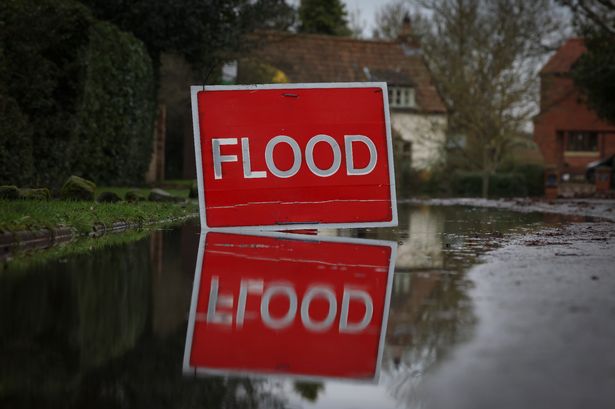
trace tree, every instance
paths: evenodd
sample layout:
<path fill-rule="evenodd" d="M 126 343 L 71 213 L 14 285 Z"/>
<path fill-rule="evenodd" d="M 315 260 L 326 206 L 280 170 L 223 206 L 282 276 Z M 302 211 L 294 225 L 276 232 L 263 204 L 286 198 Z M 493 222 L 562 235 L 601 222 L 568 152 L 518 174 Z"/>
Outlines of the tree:
<path fill-rule="evenodd" d="M 404 18 L 412 13 L 408 1 L 396 0 L 395 1 L 385 4 L 376 11 L 375 18 L 375 27 L 372 34 L 375 39 L 395 40 L 401 32 Z"/>
<path fill-rule="evenodd" d="M 156 94 L 153 98 L 159 105 L 159 111 L 164 106 L 166 112 L 167 128 L 165 140 L 165 175 L 179 177 L 184 167 L 184 156 L 186 124 L 189 120 L 189 101 L 185 91 L 188 84 L 201 83 L 214 83 L 219 82 L 224 61 L 237 59 L 236 55 L 244 49 L 254 47 L 257 37 L 246 35 L 257 29 L 276 29 L 285 30 L 294 24 L 295 9 L 282 0 L 80 0 L 88 5 L 97 17 L 108 21 L 133 34 L 145 44 L 152 61 L 157 84 Z M 171 69 L 168 62 L 176 63 L 177 71 Z"/>
<path fill-rule="evenodd" d="M 602 31 L 615 37 L 615 0 L 560 0 L 560 2 L 568 7 L 575 15 L 576 23 L 583 28 L 585 27 L 590 29 Z"/>
<path fill-rule="evenodd" d="M 152 62 L 142 42 L 130 34 L 106 22 L 97 21 L 86 7 L 72 0 L 8 0 L 0 2 L 0 146 L 0 184 L 17 183 L 27 186 L 59 187 L 68 176 L 75 174 L 103 183 L 126 184 L 140 183 L 149 163 L 155 102 Z"/>
<path fill-rule="evenodd" d="M 301 0 L 298 12 L 300 25 L 299 26 L 299 32 L 306 33 L 311 33 L 341 36 L 349 36 L 352 34 L 348 26 L 347 13 L 344 4 L 339 0 Z"/>
<path fill-rule="evenodd" d="M 604 119 L 615 123 L 615 0 L 564 0 L 561 2 L 569 7 L 575 15 L 576 24 L 584 38 L 587 51 L 576 63 L 573 68 L 573 77 L 577 85 L 585 92 L 590 106 Z"/>
<path fill-rule="evenodd" d="M 356 8 L 348 13 L 348 26 L 352 37 L 359 39 L 363 37 L 364 28 L 366 25 L 366 21 L 362 17 L 361 12 L 359 8 Z"/>
<path fill-rule="evenodd" d="M 449 109 L 451 131 L 462 136 L 466 143 L 459 151 L 465 158 L 470 169 L 479 170 L 482 174 L 482 193 L 485 198 L 489 191 L 489 176 L 495 171 L 505 155 L 515 143 L 516 139 L 536 111 L 538 67 L 546 51 L 554 47 L 547 41 L 558 36 L 560 24 L 554 2 L 550 0 L 424 0 L 419 3 L 427 11 L 426 16 L 428 23 L 422 34 L 422 48 L 439 90 Z"/>
<path fill-rule="evenodd" d="M 245 34 L 259 28 L 287 29 L 294 22 L 294 10 L 283 0 L 137 0 L 128 2 L 124 0 L 81 0 L 84 4 L 88 5 L 98 18 L 109 21 L 126 31 L 130 32 L 144 42 L 157 70 L 160 63 L 160 53 L 165 52 L 173 52 L 181 55 L 195 67 L 206 72 L 226 58 L 229 52 L 237 50 L 246 43 Z"/>

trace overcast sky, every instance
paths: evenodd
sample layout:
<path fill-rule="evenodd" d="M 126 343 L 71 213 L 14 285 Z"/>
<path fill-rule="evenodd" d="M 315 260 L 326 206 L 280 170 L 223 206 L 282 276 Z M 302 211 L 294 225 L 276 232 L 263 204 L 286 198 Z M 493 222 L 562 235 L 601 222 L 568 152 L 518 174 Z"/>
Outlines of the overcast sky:
<path fill-rule="evenodd" d="M 349 14 L 350 14 L 358 10 L 360 19 L 365 22 L 365 27 L 363 31 L 363 35 L 367 37 L 371 37 L 371 35 L 374 23 L 374 16 L 376 11 L 383 5 L 391 1 L 392 0 L 343 0 L 346 4 L 346 8 Z"/>
<path fill-rule="evenodd" d="M 381 6 L 393 0 L 342 0 L 346 5 L 346 9 L 349 14 L 358 10 L 360 19 L 365 25 L 363 32 L 363 37 L 371 37 L 371 35 L 374 23 L 374 14 Z M 286 0 L 291 4 L 298 6 L 300 0 Z"/>

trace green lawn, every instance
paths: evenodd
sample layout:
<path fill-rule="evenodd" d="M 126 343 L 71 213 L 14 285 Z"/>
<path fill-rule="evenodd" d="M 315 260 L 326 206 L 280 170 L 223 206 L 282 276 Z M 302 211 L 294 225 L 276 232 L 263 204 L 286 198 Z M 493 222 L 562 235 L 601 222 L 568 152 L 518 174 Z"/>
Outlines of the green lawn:
<path fill-rule="evenodd" d="M 152 188 L 142 188 L 124 187 L 120 187 L 96 186 L 96 196 L 103 192 L 108 191 L 114 192 L 124 199 L 126 192 L 131 191 L 138 192 L 147 198 L 148 195 Z M 175 196 L 186 198 L 188 197 L 190 185 L 189 185 L 184 189 L 179 189 L 175 188 L 167 189 L 162 189 Z"/>
<path fill-rule="evenodd" d="M 195 201 L 177 204 L 171 203 L 145 202 L 129 203 L 125 202 L 113 203 L 50 201 L 20 200 L 12 201 L 0 200 L 0 232 L 28 230 L 33 230 L 42 228 L 69 227 L 75 228 L 79 233 L 87 233 L 92 231 L 94 225 L 100 223 L 107 225 L 119 221 L 141 224 L 145 224 L 194 215 L 198 214 L 198 206 Z M 101 193 L 105 188 L 98 188 L 96 192 Z"/>

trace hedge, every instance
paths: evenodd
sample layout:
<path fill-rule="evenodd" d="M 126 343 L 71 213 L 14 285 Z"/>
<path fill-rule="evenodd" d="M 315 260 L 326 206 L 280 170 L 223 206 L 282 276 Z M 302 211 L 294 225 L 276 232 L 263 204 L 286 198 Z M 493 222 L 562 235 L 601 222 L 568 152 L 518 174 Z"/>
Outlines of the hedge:
<path fill-rule="evenodd" d="M 95 20 L 85 6 L 71 0 L 4 0 L 0 5 L 0 127 L 0 183 L 58 186 L 72 173 L 106 184 L 142 182 L 151 154 L 155 101 L 152 63 L 142 43 L 131 35 L 105 23 Z"/>
<path fill-rule="evenodd" d="M 33 163 L 32 130 L 27 122 L 27 118 L 20 109 L 15 99 L 9 97 L 0 89 L 0 186 L 9 183 L 16 185 L 22 185 L 27 184 L 32 180 L 33 172 Z M 0 87 L 3 81 L 0 78 Z"/>
<path fill-rule="evenodd" d="M 128 184 L 142 182 L 151 157 L 155 106 L 155 93 L 152 63 L 142 43 L 131 35 L 124 33 L 107 23 L 97 23 L 90 28 L 90 45 L 86 59 L 87 72 L 82 105 L 78 113 L 79 123 L 78 131 L 79 149 L 81 157 L 88 158 L 87 162 L 78 162 L 74 169 L 85 177 L 101 183 L 116 184 Z"/>
<path fill-rule="evenodd" d="M 520 173 L 495 173 L 490 176 L 489 187 L 489 196 L 496 197 L 510 197 L 527 196 L 528 191 L 526 184 L 526 179 L 524 175 Z M 454 174 L 451 183 L 452 193 L 457 196 L 474 197 L 479 197 L 482 193 L 482 173 L 478 172 L 459 172 Z"/>
<path fill-rule="evenodd" d="M 512 168 L 511 172 L 520 174 L 524 175 L 526 181 L 527 193 L 528 196 L 535 196 L 535 197 L 544 195 L 544 166 L 537 164 L 520 164 Z"/>

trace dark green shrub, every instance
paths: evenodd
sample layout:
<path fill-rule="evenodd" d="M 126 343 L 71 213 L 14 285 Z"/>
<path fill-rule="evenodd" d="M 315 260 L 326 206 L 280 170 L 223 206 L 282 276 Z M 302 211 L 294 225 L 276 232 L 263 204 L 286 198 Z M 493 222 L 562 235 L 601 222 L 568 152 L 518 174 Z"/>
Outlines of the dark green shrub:
<path fill-rule="evenodd" d="M 482 180 L 482 175 L 477 172 L 457 172 L 452 175 L 451 187 L 453 195 L 467 197 L 477 197 L 481 196 Z"/>
<path fill-rule="evenodd" d="M 93 18 L 87 8 L 71 0 L 3 0 L 0 7 L 0 183 L 12 183 L 57 186 L 72 173 L 78 173 L 102 183 L 141 182 L 150 157 L 154 109 L 152 64 L 142 44 L 132 36 Z"/>
<path fill-rule="evenodd" d="M 517 165 L 512 171 L 516 173 L 523 174 L 525 178 L 527 191 L 528 196 L 544 196 L 544 166 L 537 164 L 525 164 L 523 165 Z"/>
<path fill-rule="evenodd" d="M 190 187 L 188 197 L 194 199 L 198 199 L 198 184 L 197 180 L 193 180 Z"/>
<path fill-rule="evenodd" d="M 418 173 L 419 181 L 417 189 L 413 195 L 437 197 L 450 196 L 450 177 L 448 172 L 443 168 L 437 167 L 428 172 Z"/>
<path fill-rule="evenodd" d="M 12 185 L 6 185 L 4 186 L 0 186 L 0 199 L 9 200 L 15 200 L 19 198 L 19 190 L 16 186 Z"/>
<path fill-rule="evenodd" d="M 56 185 L 68 176 L 75 133 L 75 116 L 83 81 L 83 54 L 88 42 L 87 30 L 91 22 L 86 8 L 70 1 L 32 0 L 7 0 L 0 3 L 0 15 L 3 19 L 1 46 L 4 56 L 1 69 L 4 73 L 1 88 L 5 88 L 7 97 L 14 100 L 19 108 L 7 113 L 13 117 L 19 117 L 19 111 L 28 126 L 14 136 L 18 146 L 3 146 L 3 156 L 14 157 L 13 162 L 2 176 L 3 181 L 18 181 L 42 185 L 52 182 Z M 15 166 L 15 162 L 34 163 L 30 171 Z M 11 124 L 11 118 L 3 118 Z"/>
<path fill-rule="evenodd" d="M 153 72 L 151 61 L 142 43 L 131 35 L 120 31 L 108 23 L 95 22 L 89 30 L 90 43 L 85 60 L 86 76 L 83 92 L 83 101 L 77 115 L 78 122 L 77 135 L 78 144 L 76 150 L 80 159 L 73 165 L 74 172 L 99 183 L 124 185 L 142 183 L 150 161 L 152 149 L 155 102 Z"/>
<path fill-rule="evenodd" d="M 398 198 L 404 198 L 409 197 L 413 195 L 418 185 L 418 177 L 417 172 L 413 171 L 410 166 L 404 163 L 400 165 L 398 161 L 395 165 L 396 185 L 396 192 Z"/>
<path fill-rule="evenodd" d="M 131 203 L 142 201 L 146 200 L 145 199 L 145 198 L 140 192 L 136 191 L 126 191 L 124 199 L 128 202 L 133 202 Z"/>
<path fill-rule="evenodd" d="M 116 193 L 114 192 L 106 191 L 101 193 L 100 193 L 97 198 L 97 202 L 110 203 L 116 203 L 121 201 L 122 200 L 120 196 Z"/>
<path fill-rule="evenodd" d="M 495 173 L 490 176 L 489 183 L 489 197 L 506 197 L 527 196 L 527 191 L 525 177 L 523 174 L 515 173 Z M 451 184 L 452 192 L 455 196 L 474 197 L 480 197 L 482 194 L 482 173 L 478 172 L 458 172 L 453 175 Z"/>
<path fill-rule="evenodd" d="M 526 181 L 524 175 L 517 173 L 496 173 L 490 176 L 489 196 L 498 197 L 512 197 L 527 196 Z"/>
<path fill-rule="evenodd" d="M 33 173 L 32 138 L 32 129 L 27 120 L 14 99 L 4 95 L 2 90 L 0 90 L 0 184 L 9 183 L 14 183 L 18 185 L 28 184 L 32 179 Z M 0 78 L 0 87 L 3 81 Z M 0 60 L 0 66 L 3 64 Z"/>
<path fill-rule="evenodd" d="M 425 196 L 434 197 L 444 197 L 449 195 L 449 186 L 450 182 L 447 171 L 443 168 L 439 167 L 435 167 L 430 170 L 419 170 L 411 168 L 407 163 L 397 164 L 401 162 L 396 162 L 396 183 L 397 197 L 400 199 Z"/>
<path fill-rule="evenodd" d="M 19 189 L 19 199 L 34 200 L 51 200 L 51 192 L 46 188 L 23 188 Z"/>

